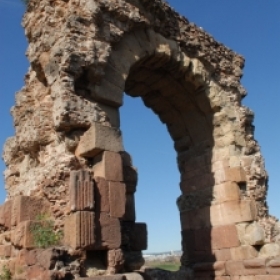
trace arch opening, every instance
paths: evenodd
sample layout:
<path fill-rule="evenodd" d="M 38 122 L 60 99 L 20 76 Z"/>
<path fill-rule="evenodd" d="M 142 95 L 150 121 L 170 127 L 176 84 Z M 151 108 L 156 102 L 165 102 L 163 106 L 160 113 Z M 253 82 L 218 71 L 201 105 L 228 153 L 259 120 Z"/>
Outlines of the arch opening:
<path fill-rule="evenodd" d="M 168 41 L 160 35 L 154 33 L 150 30 L 146 31 L 140 30 L 140 35 L 136 32 L 127 35 L 114 49 L 109 59 L 105 74 L 106 79 L 112 81 L 122 77 L 122 85 L 125 93 L 132 97 L 140 97 L 146 107 L 150 108 L 167 128 L 168 132 L 174 143 L 174 148 L 177 154 L 177 163 L 180 174 L 180 185 L 181 195 L 177 200 L 181 221 L 182 248 L 183 254 L 181 262 L 184 267 L 188 267 L 199 260 L 199 255 L 207 255 L 209 259 L 215 260 L 215 256 L 211 253 L 210 235 L 209 231 L 201 236 L 204 240 L 203 246 L 199 247 L 197 257 L 193 253 L 194 248 L 190 248 L 195 242 L 194 230 L 211 227 L 209 208 L 213 202 L 214 177 L 212 171 L 212 151 L 214 143 L 213 136 L 213 114 L 220 109 L 210 105 L 209 96 L 209 84 L 203 68 L 199 61 L 188 58 L 174 45 L 172 41 Z M 205 212 L 189 224 L 189 218 L 201 209 Z M 142 46 L 149 46 L 149 38 L 153 38 L 156 44 L 152 50 Z M 142 39 L 140 44 L 138 38 Z"/>

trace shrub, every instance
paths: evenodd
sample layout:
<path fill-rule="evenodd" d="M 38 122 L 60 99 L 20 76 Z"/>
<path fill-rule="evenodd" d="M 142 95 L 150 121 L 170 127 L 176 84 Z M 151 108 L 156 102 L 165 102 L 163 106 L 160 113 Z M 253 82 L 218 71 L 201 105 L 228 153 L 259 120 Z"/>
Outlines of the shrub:
<path fill-rule="evenodd" d="M 41 214 L 36 217 L 36 222 L 31 225 L 31 232 L 33 236 L 34 240 L 35 246 L 41 248 L 45 248 L 56 245 L 59 243 L 62 237 L 62 231 L 55 232 L 54 227 L 54 221 L 48 218 L 49 217 L 43 214 Z"/>
<path fill-rule="evenodd" d="M 0 275 L 0 280 L 11 280 L 12 278 L 10 270 L 5 266 L 3 266 L 2 271 Z"/>

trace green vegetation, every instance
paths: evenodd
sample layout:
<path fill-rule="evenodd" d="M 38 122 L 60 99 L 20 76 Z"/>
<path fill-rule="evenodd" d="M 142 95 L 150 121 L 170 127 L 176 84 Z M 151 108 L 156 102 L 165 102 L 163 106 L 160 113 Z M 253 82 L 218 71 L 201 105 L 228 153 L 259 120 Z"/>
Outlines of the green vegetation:
<path fill-rule="evenodd" d="M 41 214 L 36 217 L 36 222 L 32 224 L 31 228 L 31 232 L 33 236 L 35 245 L 40 248 L 45 248 L 56 245 L 59 243 L 62 237 L 62 231 L 55 232 L 54 227 L 54 221 L 49 219 L 48 215 Z"/>
<path fill-rule="evenodd" d="M 11 280 L 12 278 L 10 270 L 5 266 L 3 266 L 2 271 L 0 275 L 0 280 Z"/>
<path fill-rule="evenodd" d="M 180 258 L 178 257 L 173 256 L 160 260 L 146 260 L 145 265 L 152 268 L 156 268 L 165 270 L 174 272 L 179 270 L 181 265 L 180 262 Z"/>
<path fill-rule="evenodd" d="M 178 271 L 180 267 L 180 264 L 174 263 L 160 263 L 156 265 L 155 268 L 159 268 L 164 270 L 173 271 Z"/>

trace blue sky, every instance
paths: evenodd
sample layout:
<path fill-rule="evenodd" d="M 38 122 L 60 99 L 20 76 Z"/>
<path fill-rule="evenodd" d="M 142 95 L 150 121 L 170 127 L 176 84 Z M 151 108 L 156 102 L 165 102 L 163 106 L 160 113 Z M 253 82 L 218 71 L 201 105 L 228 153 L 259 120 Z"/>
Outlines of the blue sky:
<path fill-rule="evenodd" d="M 242 103 L 254 110 L 256 116 L 254 123 L 256 127 L 255 135 L 261 146 L 262 152 L 265 158 L 266 168 L 270 176 L 268 198 L 271 214 L 280 217 L 279 187 L 280 181 L 280 170 L 279 166 L 280 150 L 280 77 L 279 68 L 280 58 L 279 54 L 280 46 L 280 0 L 265 1 L 261 0 L 217 0 L 213 1 L 205 0 L 169 0 L 170 5 L 182 14 L 212 35 L 219 41 L 245 57 L 246 61 L 242 83 L 248 91 L 248 95 Z M 147 222 L 149 230 L 149 251 L 163 251 L 180 249 L 180 233 L 179 216 L 175 202 L 180 193 L 179 188 L 179 175 L 176 165 L 176 157 L 171 140 L 165 127 L 149 109 L 145 108 L 140 99 L 125 97 L 125 103 L 121 110 L 121 126 L 123 133 L 125 148 L 133 156 L 134 164 L 139 170 L 139 180 L 136 198 L 137 221 Z M 25 8 L 19 0 L 0 0 L 0 36 L 1 40 L 0 49 L 0 92 L 1 96 L 0 109 L 1 119 L 0 144 L 1 148 L 6 138 L 14 133 L 12 122 L 9 112 L 10 108 L 14 103 L 14 95 L 23 85 L 23 77 L 27 71 L 28 63 L 24 55 L 27 45 L 20 22 Z M 3 176 L 0 180 L 0 202 L 4 201 L 5 196 Z M 5 167 L 1 160 L 0 165 L 0 172 L 4 171 Z"/>

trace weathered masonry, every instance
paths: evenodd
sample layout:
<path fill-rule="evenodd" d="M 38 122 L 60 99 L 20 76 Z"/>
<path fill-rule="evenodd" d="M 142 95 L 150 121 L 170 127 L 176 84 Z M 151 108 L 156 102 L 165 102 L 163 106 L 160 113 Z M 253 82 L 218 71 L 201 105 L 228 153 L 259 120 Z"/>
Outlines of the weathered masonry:
<path fill-rule="evenodd" d="M 141 251 L 147 248 L 147 225 L 135 221 L 134 195 L 137 183 L 137 173 L 130 156 L 123 147 L 118 108 L 122 106 L 124 92 L 133 97 L 141 97 L 145 106 L 153 110 L 166 126 L 174 142 L 181 179 L 180 188 L 182 193 L 177 202 L 180 213 L 183 252 L 180 271 L 160 277 L 161 279 L 280 280 L 280 225 L 277 219 L 269 215 L 266 203 L 267 177 L 259 147 L 254 138 L 253 112 L 240 103 L 246 94 L 240 83 L 244 59 L 215 40 L 201 29 L 176 13 L 167 4 L 160 0 L 30 0 L 23 22 L 29 44 L 27 55 L 31 65 L 25 79 L 25 86 L 17 93 L 15 105 L 12 109 L 16 134 L 6 141 L 3 157 L 7 166 L 5 173 L 7 200 L 0 208 L 0 267 L 12 273 L 12 279 L 46 280 L 65 279 L 152 279 L 157 272 L 142 269 L 142 275 L 134 273 L 144 265 Z M 38 242 L 37 229 L 43 230 L 51 228 L 50 233 Z"/>

